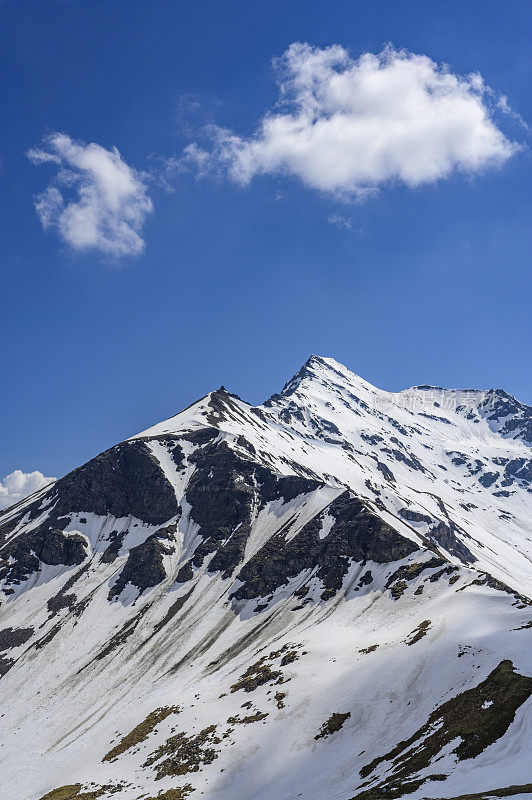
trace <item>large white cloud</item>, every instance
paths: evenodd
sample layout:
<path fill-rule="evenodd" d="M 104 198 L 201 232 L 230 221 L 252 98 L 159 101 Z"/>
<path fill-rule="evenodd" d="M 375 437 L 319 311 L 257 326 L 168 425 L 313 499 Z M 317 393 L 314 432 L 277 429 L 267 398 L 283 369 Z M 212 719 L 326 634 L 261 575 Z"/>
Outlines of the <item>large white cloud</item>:
<path fill-rule="evenodd" d="M 146 217 L 154 208 L 147 192 L 144 176 L 126 163 L 116 148 L 108 150 L 95 143 L 74 142 L 67 134 L 55 133 L 45 139 L 45 147 L 30 149 L 28 156 L 34 164 L 51 163 L 57 165 L 58 171 L 54 179 L 44 192 L 37 197 L 35 206 L 38 217 L 45 229 L 54 228 L 67 244 L 78 251 L 96 249 L 109 256 L 118 257 L 136 255 L 143 251 L 145 244 L 141 234 Z"/>
<path fill-rule="evenodd" d="M 474 173 L 487 167 L 500 165 L 519 148 L 494 124 L 496 109 L 511 113 L 477 73 L 462 77 L 437 64 L 428 57 L 387 47 L 378 54 L 367 53 L 354 60 L 343 47 L 336 45 L 322 49 L 295 42 L 276 63 L 280 93 L 279 103 L 262 118 L 255 133 L 249 137 L 241 137 L 225 129 L 210 126 L 215 147 L 208 152 L 192 144 L 185 152 L 185 162 L 195 162 L 205 172 L 207 153 L 214 165 L 222 166 L 236 182 L 246 185 L 255 175 L 284 173 L 298 178 L 309 187 L 343 197 L 366 197 L 388 181 L 399 181 L 413 187 L 447 177 L 456 170 Z"/>
<path fill-rule="evenodd" d="M 41 472 L 37 471 L 29 473 L 25 473 L 18 469 L 4 477 L 4 481 L 0 481 L 0 510 L 7 508 L 40 489 L 56 479 L 52 477 L 46 477 Z"/>

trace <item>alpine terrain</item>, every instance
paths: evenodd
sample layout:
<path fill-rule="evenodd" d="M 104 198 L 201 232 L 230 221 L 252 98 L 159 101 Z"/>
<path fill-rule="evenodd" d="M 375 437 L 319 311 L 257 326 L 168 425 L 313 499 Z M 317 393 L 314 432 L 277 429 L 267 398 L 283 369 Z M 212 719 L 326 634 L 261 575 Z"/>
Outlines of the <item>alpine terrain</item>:
<path fill-rule="evenodd" d="M 182 800 L 369 800 L 373 798 L 532 798 L 532 547 L 532 409 L 503 391 L 448 390 L 424 385 L 393 394 L 375 388 L 332 359 L 312 356 L 283 389 L 255 408 L 221 387 L 170 419 L 130 437 L 0 515 L 0 729 L 0 797 L 4 800 Z"/>

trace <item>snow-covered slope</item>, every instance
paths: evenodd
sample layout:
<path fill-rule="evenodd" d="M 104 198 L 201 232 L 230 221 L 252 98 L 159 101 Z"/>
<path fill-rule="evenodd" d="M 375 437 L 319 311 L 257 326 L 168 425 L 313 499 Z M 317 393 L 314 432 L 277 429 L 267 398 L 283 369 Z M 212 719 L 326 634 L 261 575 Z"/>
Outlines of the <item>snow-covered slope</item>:
<path fill-rule="evenodd" d="M 204 797 L 210 800 L 366 800 L 370 798 L 486 796 L 498 788 L 517 797 L 531 796 L 532 665 L 531 660 L 532 410 L 500 390 L 484 392 L 418 387 L 395 394 L 379 391 L 331 359 L 312 357 L 279 393 L 255 408 L 221 388 L 176 415 L 120 444 L 0 515 L 0 665 L 4 738 L 0 752 L 0 797 L 12 800 L 71 800 Z"/>

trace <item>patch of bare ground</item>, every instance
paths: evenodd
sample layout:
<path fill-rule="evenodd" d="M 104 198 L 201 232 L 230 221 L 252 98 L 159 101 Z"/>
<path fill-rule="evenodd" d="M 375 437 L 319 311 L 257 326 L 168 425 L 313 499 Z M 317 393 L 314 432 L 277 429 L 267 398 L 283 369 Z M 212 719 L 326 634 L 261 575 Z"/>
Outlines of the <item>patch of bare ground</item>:
<path fill-rule="evenodd" d="M 404 641 L 408 645 L 413 645 L 425 636 L 430 628 L 431 624 L 431 620 L 424 620 L 412 631 Z"/>
<path fill-rule="evenodd" d="M 264 719 L 269 716 L 268 713 L 263 713 L 258 711 L 255 713 L 242 718 L 238 715 L 234 716 L 228 718 L 227 723 L 231 725 L 236 724 L 248 724 L 260 721 Z"/>
<path fill-rule="evenodd" d="M 346 720 L 351 716 L 350 712 L 344 713 L 335 712 L 323 723 L 319 732 L 314 738 L 317 740 L 321 738 L 324 738 L 340 730 L 343 726 Z"/>
<path fill-rule="evenodd" d="M 94 788 L 84 789 L 80 783 L 70 785 L 65 785 L 55 789 L 41 797 L 40 800 L 98 800 L 98 798 L 108 797 L 121 791 L 127 786 L 123 783 L 102 785 Z"/>
<path fill-rule="evenodd" d="M 159 792 L 156 796 L 145 797 L 141 800 L 185 800 L 195 789 L 189 784 L 184 785 L 186 786 L 171 789 Z"/>
<path fill-rule="evenodd" d="M 156 726 L 171 714 L 176 714 L 180 712 L 179 706 L 169 706 L 157 708 L 153 711 L 140 723 L 136 727 L 120 740 L 121 741 L 102 758 L 102 762 L 115 760 L 121 754 L 143 741 L 152 733 Z"/>
<path fill-rule="evenodd" d="M 167 776 L 184 775 L 188 773 L 200 771 L 201 766 L 212 763 L 218 756 L 218 752 L 214 747 L 222 741 L 216 734 L 216 725 L 210 725 L 197 734 L 189 735 L 183 732 L 170 737 L 165 743 L 156 749 L 142 766 L 145 767 L 153 765 L 156 772 L 155 781 Z"/>

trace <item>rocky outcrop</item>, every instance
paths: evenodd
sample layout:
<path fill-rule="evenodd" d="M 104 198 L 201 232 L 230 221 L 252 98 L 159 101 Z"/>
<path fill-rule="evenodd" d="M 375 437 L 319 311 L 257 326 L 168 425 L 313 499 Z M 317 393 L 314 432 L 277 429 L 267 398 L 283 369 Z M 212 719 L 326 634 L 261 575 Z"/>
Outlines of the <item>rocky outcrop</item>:
<path fill-rule="evenodd" d="M 287 542 L 283 534 L 272 537 L 250 561 L 239 571 L 237 578 L 244 583 L 233 595 L 234 599 L 249 599 L 268 595 L 303 571 L 309 569 L 323 582 L 324 590 L 322 598 L 327 599 L 342 587 L 343 579 L 352 562 L 365 563 L 368 559 L 378 563 L 392 562 L 406 557 L 418 549 L 414 543 L 399 534 L 366 506 L 362 501 L 345 491 L 322 512 L 305 525 L 294 538 Z M 335 519 L 330 530 L 324 538 L 320 538 L 325 513 Z"/>
<path fill-rule="evenodd" d="M 21 646 L 31 638 L 34 632 L 33 626 L 28 628 L 7 628 L 0 631 L 0 651 L 4 651 Z"/>
<path fill-rule="evenodd" d="M 464 564 L 471 564 L 475 562 L 475 558 L 469 549 L 457 535 L 453 529 L 454 526 L 441 521 L 436 524 L 428 531 L 428 535 L 452 555 L 458 557 Z"/>
<path fill-rule="evenodd" d="M 174 547 L 174 539 L 177 526 L 174 524 L 158 531 L 147 538 L 145 542 L 135 547 L 131 548 L 126 562 L 110 591 L 108 596 L 110 600 L 119 596 L 127 585 L 131 584 L 137 588 L 139 594 L 161 583 L 167 576 L 164 566 L 163 556 L 173 553 Z"/>
<path fill-rule="evenodd" d="M 135 440 L 122 443 L 106 451 L 58 481 L 54 487 L 57 497 L 54 512 L 59 515 L 74 512 L 92 512 L 99 515 L 109 514 L 118 518 L 131 515 L 147 523 L 157 525 L 165 523 L 178 513 L 178 503 L 173 489 L 145 442 Z"/>
<path fill-rule="evenodd" d="M 41 563 L 54 566 L 62 565 L 72 566 L 81 564 L 87 556 L 87 544 L 85 539 L 77 534 L 68 534 L 59 529 L 51 527 L 48 524 L 19 535 L 7 543 L 0 551 L 0 580 L 5 579 L 5 584 L 18 583 L 26 579 L 40 568 Z"/>
<path fill-rule="evenodd" d="M 226 442 L 208 444 L 197 451 L 190 457 L 197 467 L 187 487 L 186 498 L 191 507 L 190 517 L 199 525 L 199 531 L 202 541 L 194 553 L 191 563 L 196 567 L 200 567 L 207 554 L 215 553 L 209 564 L 209 572 L 221 571 L 225 577 L 229 577 L 242 560 L 251 529 L 253 511 L 264 508 L 268 502 L 282 498 L 286 503 L 302 494 L 309 493 L 322 485 L 317 481 L 295 475 L 281 476 L 250 459 L 244 458 L 229 447 Z M 191 577 L 190 563 L 184 567 L 178 579 Z"/>

